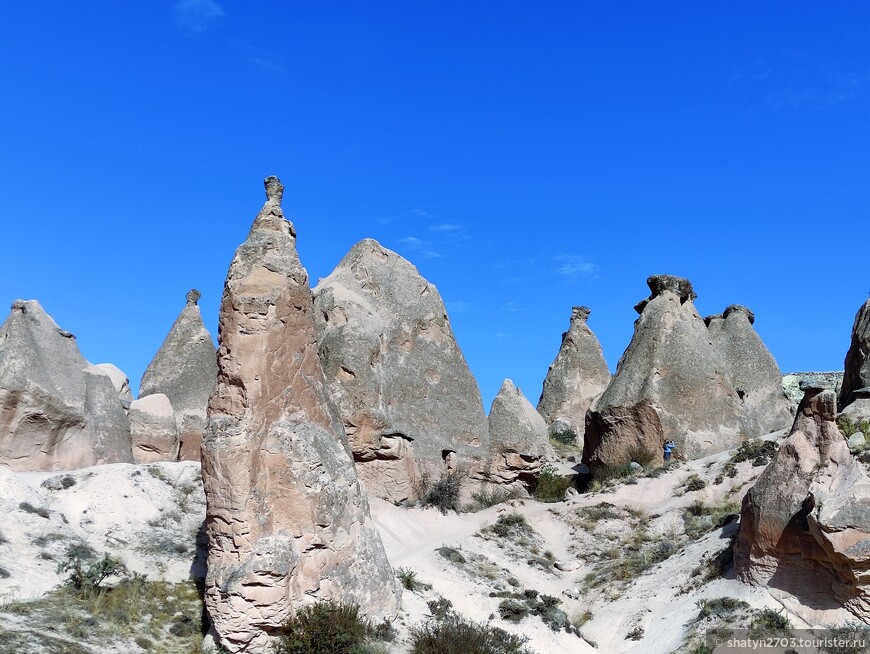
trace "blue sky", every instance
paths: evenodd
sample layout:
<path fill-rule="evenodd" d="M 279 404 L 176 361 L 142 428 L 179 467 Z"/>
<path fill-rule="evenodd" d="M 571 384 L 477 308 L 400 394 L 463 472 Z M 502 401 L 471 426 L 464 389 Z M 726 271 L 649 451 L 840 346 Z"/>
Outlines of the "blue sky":
<path fill-rule="evenodd" d="M 107 3 L 33 2 L 0 5 L 0 214 L 4 244 L 0 265 L 0 301 L 37 298 L 60 325 L 76 334 L 83 353 L 92 363 L 111 361 L 127 372 L 135 386 L 193 286 L 201 289 L 205 324 L 214 332 L 226 268 L 263 200 L 262 177 L 277 173 L 285 184 L 284 210 L 297 226 L 299 253 L 315 284 L 361 238 L 372 237 L 411 260 L 442 292 L 456 334 L 488 406 L 504 377 L 512 377 L 534 404 L 574 304 L 591 306 L 590 326 L 598 335 L 612 369 L 628 344 L 648 274 L 684 275 L 694 282 L 701 314 L 720 312 L 730 303 L 744 303 L 756 312 L 756 327 L 784 370 L 841 369 L 855 312 L 868 297 L 867 246 L 870 198 L 870 3 L 759 2 L 239 2 L 224 0 Z"/>

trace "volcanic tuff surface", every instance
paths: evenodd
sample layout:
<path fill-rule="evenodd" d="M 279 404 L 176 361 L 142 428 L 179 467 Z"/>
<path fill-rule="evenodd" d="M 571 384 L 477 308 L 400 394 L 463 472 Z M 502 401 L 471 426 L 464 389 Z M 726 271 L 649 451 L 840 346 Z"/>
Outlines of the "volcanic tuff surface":
<path fill-rule="evenodd" d="M 870 299 L 862 305 L 856 315 L 852 330 L 850 346 L 845 359 L 843 380 L 839 396 L 839 403 L 842 410 L 857 399 L 856 392 L 864 388 L 870 387 Z M 864 396 L 868 395 L 865 391 Z"/>
<path fill-rule="evenodd" d="M 843 609 L 866 622 L 870 617 L 870 480 L 865 467 L 852 455 L 836 424 L 836 396 L 832 390 L 809 388 L 800 406 L 790 434 L 743 501 L 739 539 L 735 548 L 735 567 L 738 577 L 747 582 L 768 586 L 790 609 L 811 623 L 844 623 L 851 617 Z"/>
<path fill-rule="evenodd" d="M 169 398 L 175 414 L 180 444 L 179 456 L 181 460 L 199 460 L 199 448 L 206 421 L 206 408 L 208 399 L 214 388 L 217 371 L 215 350 L 211 335 L 204 326 L 197 302 L 201 294 L 193 288 L 186 296 L 186 305 L 172 326 L 160 348 L 144 373 L 140 386 L 139 399 L 151 394 L 164 394 Z"/>
<path fill-rule="evenodd" d="M 329 399 L 318 354 L 308 277 L 297 256 L 294 229 L 279 207 L 283 189 L 277 178 L 266 178 L 267 201 L 257 217 L 245 242 L 239 247 L 228 272 L 219 318 L 219 377 L 208 407 L 209 420 L 202 451 L 203 476 L 207 501 L 207 529 L 210 542 L 205 602 L 221 644 L 232 652 L 266 653 L 276 630 L 304 603 L 320 600 L 359 604 L 368 616 L 379 619 L 396 615 L 400 593 L 378 534 L 370 519 L 367 498 L 355 471 L 340 423 Z"/>
<path fill-rule="evenodd" d="M 574 432 L 577 438 L 577 444 L 582 448 L 586 412 L 604 392 L 612 379 L 599 341 L 587 324 L 591 310 L 586 307 L 573 307 L 568 331 L 563 334 L 560 349 L 546 376 L 537 409 L 549 426 L 558 420 Z"/>
<path fill-rule="evenodd" d="M 58 326 L 37 301 L 15 300 L 9 316 L 0 328 L 0 464 L 15 470 L 68 470 L 106 463 L 132 462 L 129 423 L 110 376 L 84 359 L 72 334 Z"/>
<path fill-rule="evenodd" d="M 726 367 L 693 303 L 695 295 L 689 280 L 667 275 L 656 275 L 647 280 L 652 295 L 635 307 L 640 313 L 631 342 L 619 362 L 615 376 L 595 407 L 587 416 L 584 461 L 595 467 L 629 461 L 632 449 L 643 449 L 661 458 L 663 442 L 674 439 L 679 451 L 692 459 L 733 447 L 744 438 L 741 403 L 730 381 Z"/>
<path fill-rule="evenodd" d="M 422 475 L 436 479 L 447 471 L 447 464 L 471 471 L 478 478 L 492 453 L 487 448 L 488 429 L 479 389 L 456 342 L 439 292 L 408 261 L 371 239 L 365 239 L 354 246 L 330 275 L 321 281 L 314 290 L 315 314 L 320 354 L 326 378 L 338 408 L 360 474 L 371 494 L 393 501 L 416 498 Z"/>

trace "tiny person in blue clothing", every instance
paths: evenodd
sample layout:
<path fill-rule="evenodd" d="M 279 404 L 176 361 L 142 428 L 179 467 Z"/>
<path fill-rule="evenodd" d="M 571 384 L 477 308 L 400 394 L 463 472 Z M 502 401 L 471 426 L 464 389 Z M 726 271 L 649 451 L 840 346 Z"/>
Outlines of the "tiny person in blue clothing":
<path fill-rule="evenodd" d="M 675 448 L 675 444 L 673 440 L 669 440 L 664 443 L 663 450 L 664 448 L 664 453 L 663 457 L 666 462 L 670 460 L 672 452 Z"/>

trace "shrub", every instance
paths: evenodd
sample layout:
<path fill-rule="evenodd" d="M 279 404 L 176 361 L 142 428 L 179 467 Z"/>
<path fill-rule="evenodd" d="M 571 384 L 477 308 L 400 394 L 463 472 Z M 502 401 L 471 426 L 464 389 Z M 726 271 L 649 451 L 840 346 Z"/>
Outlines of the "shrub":
<path fill-rule="evenodd" d="M 472 499 L 476 502 L 477 506 L 472 508 L 472 510 L 478 510 L 488 508 L 505 502 L 513 499 L 517 499 L 523 496 L 520 490 L 512 489 L 505 489 L 483 490 L 472 494 Z"/>
<path fill-rule="evenodd" d="M 514 599 L 504 599 L 499 605 L 498 609 L 500 617 L 505 620 L 513 622 L 519 622 L 528 615 L 530 611 L 527 605 Z"/>
<path fill-rule="evenodd" d="M 716 598 L 698 601 L 699 611 L 699 617 L 704 618 L 712 615 L 721 616 L 733 613 L 740 609 L 747 608 L 750 606 L 744 601 L 729 597 Z"/>
<path fill-rule="evenodd" d="M 870 627 L 864 624 L 853 622 L 830 628 L 827 635 L 829 640 L 835 641 L 826 647 L 822 646 L 822 651 L 832 654 L 866 654 L 867 650 L 866 643 L 870 637 Z"/>
<path fill-rule="evenodd" d="M 727 502 L 717 505 L 707 505 L 700 501 L 696 501 L 684 509 L 683 517 L 685 532 L 688 538 L 693 540 L 717 528 L 725 526 L 740 510 L 740 505 L 735 502 Z"/>
<path fill-rule="evenodd" d="M 500 515 L 495 524 L 488 529 L 501 538 L 514 538 L 524 535 L 528 535 L 532 533 L 532 529 L 523 515 L 516 511 Z"/>
<path fill-rule="evenodd" d="M 411 630 L 412 654 L 534 654 L 525 645 L 527 638 L 507 633 L 501 629 L 487 625 L 481 625 L 467 620 L 452 612 L 448 612 L 440 619 L 434 618 Z"/>
<path fill-rule="evenodd" d="M 461 482 L 460 474 L 455 472 L 444 476 L 429 489 L 423 497 L 423 503 L 427 506 L 433 506 L 439 509 L 441 513 L 446 515 L 449 510 L 458 510 L 458 504 L 460 492 Z"/>
<path fill-rule="evenodd" d="M 571 485 L 571 479 L 558 474 L 556 468 L 548 464 L 543 467 L 536 484 L 533 494 L 534 498 L 541 502 L 550 503 L 563 501 L 565 497 L 565 492 Z"/>
<path fill-rule="evenodd" d="M 696 474 L 692 474 L 687 479 L 685 483 L 684 488 L 686 492 L 692 492 L 702 490 L 707 487 L 707 483 Z"/>
<path fill-rule="evenodd" d="M 442 546 L 437 550 L 439 554 L 454 564 L 463 564 L 467 562 L 465 558 L 460 551 L 454 548 L 446 546 Z"/>
<path fill-rule="evenodd" d="M 90 595 L 100 590 L 104 581 L 113 576 L 122 576 L 127 574 L 126 567 L 118 560 L 108 554 L 86 567 L 83 566 L 83 561 L 91 556 L 86 556 L 87 550 L 79 546 L 72 546 L 67 549 L 65 560 L 58 564 L 57 573 L 68 572 L 67 584 L 73 588 L 79 595 L 85 596 Z"/>
<path fill-rule="evenodd" d="M 644 448 L 638 447 L 631 447 L 628 453 L 629 461 L 639 464 L 644 468 L 648 467 L 656 461 L 657 455 Z"/>
<path fill-rule="evenodd" d="M 788 633 L 791 626 L 789 619 L 780 612 L 769 608 L 765 608 L 756 614 L 751 623 L 750 628 L 753 632 L 763 632 Z"/>
<path fill-rule="evenodd" d="M 320 602 L 302 607 L 281 629 L 276 654 L 361 654 L 372 649 L 364 647 L 373 630 L 370 622 L 359 614 L 359 607 L 355 605 L 345 605 L 328 602 Z"/>
<path fill-rule="evenodd" d="M 645 634 L 645 630 L 642 626 L 638 625 L 628 632 L 626 638 L 630 640 L 637 641 L 642 640 Z"/>
<path fill-rule="evenodd" d="M 434 618 L 439 620 L 444 619 L 452 613 L 452 603 L 450 600 L 440 596 L 437 600 L 430 600 L 427 604 L 430 613 Z"/>
<path fill-rule="evenodd" d="M 617 518 L 619 514 L 614 510 L 616 505 L 606 502 L 602 502 L 594 506 L 585 507 L 581 510 L 590 522 L 594 524 L 601 520 Z"/>
<path fill-rule="evenodd" d="M 575 445 L 577 441 L 577 435 L 575 431 L 569 428 L 559 431 L 553 432 L 550 436 L 551 439 L 563 445 Z"/>
<path fill-rule="evenodd" d="M 416 572 L 406 567 L 402 567 L 397 570 L 397 575 L 403 587 L 407 590 L 414 592 L 426 586 L 418 580 Z"/>
<path fill-rule="evenodd" d="M 21 502 L 19 505 L 19 509 L 28 513 L 35 514 L 43 518 L 49 518 L 49 511 L 42 507 L 35 507 L 28 502 Z"/>
<path fill-rule="evenodd" d="M 758 460 L 768 460 L 778 451 L 778 446 L 776 442 L 757 439 L 753 439 L 742 442 L 738 450 L 732 458 L 730 462 L 737 463 L 752 460 L 754 466 Z M 765 463 L 759 465 L 766 465 Z"/>

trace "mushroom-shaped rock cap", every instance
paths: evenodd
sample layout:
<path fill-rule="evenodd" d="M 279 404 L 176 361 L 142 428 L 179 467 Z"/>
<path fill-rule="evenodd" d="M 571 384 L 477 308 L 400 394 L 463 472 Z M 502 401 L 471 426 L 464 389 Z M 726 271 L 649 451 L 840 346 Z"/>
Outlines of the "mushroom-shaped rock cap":
<path fill-rule="evenodd" d="M 682 303 L 689 299 L 693 299 L 696 297 L 691 283 L 688 279 L 671 275 L 652 275 L 647 280 L 647 284 L 651 291 L 652 295 L 650 299 L 656 297 L 666 291 L 672 292 L 680 297 Z"/>
<path fill-rule="evenodd" d="M 201 297 L 201 292 L 194 288 L 187 292 L 186 299 L 187 305 L 196 305 Z"/>
<path fill-rule="evenodd" d="M 717 314 L 712 314 L 704 317 L 704 323 L 708 328 L 712 322 L 716 320 L 720 320 L 724 319 L 724 315 L 721 313 Z"/>
<path fill-rule="evenodd" d="M 693 301 L 697 296 L 693 289 L 691 282 L 688 279 L 671 275 L 653 275 L 647 278 L 647 284 L 651 291 L 651 295 L 634 306 L 634 308 L 640 315 L 649 302 L 666 291 L 672 292 L 679 297 L 681 304 L 689 300 Z"/>
<path fill-rule="evenodd" d="M 267 176 L 264 181 L 265 190 L 268 201 L 275 203 L 280 205 L 283 198 L 284 187 L 280 180 L 277 176 Z"/>
<path fill-rule="evenodd" d="M 806 392 L 810 392 L 828 390 L 833 390 L 834 386 L 834 382 L 828 380 L 817 378 L 802 378 L 799 383 L 799 390 Z"/>
<path fill-rule="evenodd" d="M 722 315 L 726 320 L 730 314 L 737 312 L 742 313 L 747 316 L 747 318 L 750 324 L 754 324 L 755 318 L 754 313 L 747 307 L 743 305 L 737 304 L 732 304 L 727 307 Z"/>
<path fill-rule="evenodd" d="M 588 318 L 591 313 L 591 308 L 584 306 L 576 306 L 572 308 L 571 322 L 577 321 L 586 322 Z"/>

